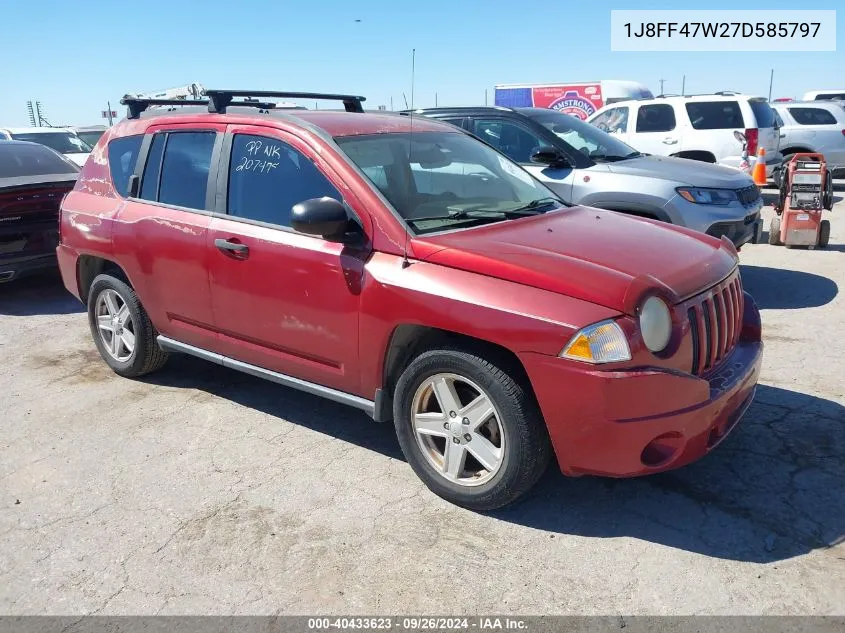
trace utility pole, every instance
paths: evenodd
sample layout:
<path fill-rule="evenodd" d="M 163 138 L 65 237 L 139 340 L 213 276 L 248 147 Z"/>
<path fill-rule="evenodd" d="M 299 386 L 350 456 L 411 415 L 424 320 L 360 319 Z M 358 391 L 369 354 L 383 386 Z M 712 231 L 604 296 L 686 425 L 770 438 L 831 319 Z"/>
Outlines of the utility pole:
<path fill-rule="evenodd" d="M 685 75 L 683 75 L 682 80 L 682 96 L 685 96 Z"/>
<path fill-rule="evenodd" d="M 769 88 L 768 101 L 771 102 L 772 97 L 773 79 L 774 69 L 771 69 L 770 76 L 770 83 Z"/>
<path fill-rule="evenodd" d="M 27 101 L 27 109 L 31 126 L 36 128 L 36 120 L 32 101 Z"/>
<path fill-rule="evenodd" d="M 662 78 L 660 80 L 659 78 L 660 90 L 660 94 L 663 95 L 664 93 L 664 84 L 666 80 Z"/>
<path fill-rule="evenodd" d="M 489 90 L 485 89 L 484 94 L 484 102 L 485 108 L 488 104 L 488 91 Z"/>
<path fill-rule="evenodd" d="M 439 106 L 438 105 L 438 94 L 436 91 L 435 96 L 435 107 Z"/>
<path fill-rule="evenodd" d="M 390 110 L 393 111 L 394 111 L 394 107 L 393 98 L 394 97 L 390 96 Z"/>
<path fill-rule="evenodd" d="M 107 112 L 108 118 L 109 126 L 110 128 L 113 124 L 112 110 L 110 105 L 110 101 L 107 101 L 107 105 L 108 109 Z"/>

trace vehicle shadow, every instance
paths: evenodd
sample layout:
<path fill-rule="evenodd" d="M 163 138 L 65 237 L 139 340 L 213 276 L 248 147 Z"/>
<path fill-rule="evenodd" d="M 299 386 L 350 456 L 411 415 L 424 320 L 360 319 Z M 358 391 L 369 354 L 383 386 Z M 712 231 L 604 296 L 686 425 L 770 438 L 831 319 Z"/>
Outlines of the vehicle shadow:
<path fill-rule="evenodd" d="M 84 312 L 86 307 L 67 291 L 57 271 L 50 271 L 23 277 L 12 281 L 0 284 L 0 314 L 15 316 L 29 316 L 49 314 L 70 314 Z"/>
<path fill-rule="evenodd" d="M 550 532 L 598 538 L 630 537 L 719 558 L 756 562 L 771 562 L 796 556 L 840 542 L 845 534 L 845 408 L 835 402 L 763 384 L 745 418 L 719 448 L 699 462 L 673 472 L 638 479 L 568 478 L 561 475 L 554 462 L 536 487 L 520 502 L 489 514 L 492 518 Z M 348 407 L 187 356 L 174 354 L 164 369 L 143 379 L 145 383 L 198 389 L 404 462 L 392 424 L 376 424 L 366 415 Z"/>
<path fill-rule="evenodd" d="M 376 424 L 368 415 L 353 408 L 316 396 L 308 394 L 183 354 L 172 354 L 163 369 L 140 379 L 144 383 L 198 389 L 272 416 L 284 419 L 310 429 L 357 445 L 395 459 L 404 460 L 392 424 Z"/>
<path fill-rule="evenodd" d="M 784 269 L 741 264 L 740 268 L 743 287 L 754 299 L 760 309 L 796 309 L 823 306 L 832 301 L 838 294 L 838 285 L 829 278 L 806 272 Z"/>
<path fill-rule="evenodd" d="M 631 537 L 721 559 L 766 563 L 787 559 L 842 542 L 845 531 L 845 409 L 839 403 L 775 387 L 760 384 L 754 403 L 733 433 L 715 451 L 698 462 L 676 471 L 636 479 L 566 478 L 553 466 L 522 502 L 492 513 L 498 519 L 554 533 L 600 538 Z"/>

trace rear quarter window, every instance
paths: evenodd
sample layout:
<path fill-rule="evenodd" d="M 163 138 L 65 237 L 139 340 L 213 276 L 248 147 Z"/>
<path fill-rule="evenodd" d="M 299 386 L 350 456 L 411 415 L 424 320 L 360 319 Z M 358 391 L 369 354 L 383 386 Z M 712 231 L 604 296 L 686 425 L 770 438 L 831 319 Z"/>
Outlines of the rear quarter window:
<path fill-rule="evenodd" d="M 827 125 L 835 125 L 837 121 L 833 114 L 826 110 L 821 108 L 789 108 L 790 116 L 800 125 L 812 126 Z"/>
<path fill-rule="evenodd" d="M 775 126 L 774 110 L 771 107 L 766 101 L 751 99 L 753 100 L 749 100 L 749 104 L 755 116 L 757 128 L 770 128 Z"/>
<path fill-rule="evenodd" d="M 53 151 L 39 145 L 17 144 L 10 143 L 0 145 L 0 179 L 59 174 L 78 173 L 78 168 Z"/>
<path fill-rule="evenodd" d="M 129 178 L 133 173 L 143 137 L 141 134 L 114 139 L 108 143 L 108 159 L 111 178 L 114 188 L 121 197 L 126 197 L 128 193 L 128 186 Z"/>
<path fill-rule="evenodd" d="M 726 129 L 741 129 L 746 127 L 743 118 L 738 102 L 734 101 L 715 101 L 711 102 L 695 102 L 685 104 L 686 110 L 693 128 L 699 130 Z"/>

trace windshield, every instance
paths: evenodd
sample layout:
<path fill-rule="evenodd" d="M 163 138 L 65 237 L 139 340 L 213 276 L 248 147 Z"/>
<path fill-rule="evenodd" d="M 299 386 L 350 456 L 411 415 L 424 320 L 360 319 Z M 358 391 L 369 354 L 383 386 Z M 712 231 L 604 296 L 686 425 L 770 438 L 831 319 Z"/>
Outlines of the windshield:
<path fill-rule="evenodd" d="M 337 137 L 336 141 L 349 158 L 360 168 L 416 233 L 422 234 L 447 229 L 503 221 L 516 217 L 541 213 L 565 206 L 559 198 L 520 167 L 485 144 L 463 133 L 437 132 L 419 132 Z"/>
<path fill-rule="evenodd" d="M 41 146 L 9 143 L 0 143 L 0 179 L 33 176 L 60 174 L 69 174 L 78 172 L 78 168 L 67 159 Z"/>
<path fill-rule="evenodd" d="M 92 148 L 76 135 L 69 132 L 45 132 L 41 133 L 13 133 L 12 138 L 16 140 L 27 141 L 33 142 L 47 146 L 63 154 L 80 153 L 86 153 L 91 152 Z"/>
<path fill-rule="evenodd" d="M 93 148 L 99 140 L 102 135 L 104 134 L 105 130 L 96 130 L 94 131 L 81 131 L 77 132 L 78 137 L 82 139 L 84 143 Z"/>
<path fill-rule="evenodd" d="M 641 155 L 638 151 L 618 139 L 586 122 L 569 115 L 550 110 L 546 112 L 530 112 L 529 116 L 548 129 L 573 148 L 585 154 L 598 161 L 607 160 L 617 160 L 631 158 Z"/>

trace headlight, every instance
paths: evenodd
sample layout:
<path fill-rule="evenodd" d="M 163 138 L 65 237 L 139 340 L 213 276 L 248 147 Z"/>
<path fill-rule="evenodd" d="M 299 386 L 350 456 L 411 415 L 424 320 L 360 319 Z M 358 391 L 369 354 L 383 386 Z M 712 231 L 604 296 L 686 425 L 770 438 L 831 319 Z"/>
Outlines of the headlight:
<path fill-rule="evenodd" d="M 668 344 L 671 337 L 672 329 L 671 313 L 665 302 L 657 297 L 651 296 L 642 305 L 639 312 L 639 323 L 643 340 L 649 350 L 656 353 L 664 350 Z"/>
<path fill-rule="evenodd" d="M 715 205 L 726 205 L 738 200 L 737 196 L 735 191 L 722 189 L 682 188 L 675 189 L 680 195 L 689 202 L 700 204 Z"/>
<path fill-rule="evenodd" d="M 625 361 L 632 359 L 626 337 L 620 326 L 614 321 L 610 320 L 601 322 L 585 327 L 575 334 L 560 354 L 561 357 L 595 364 Z"/>

